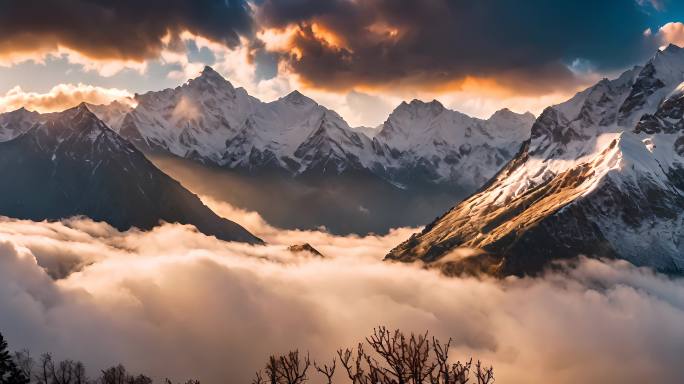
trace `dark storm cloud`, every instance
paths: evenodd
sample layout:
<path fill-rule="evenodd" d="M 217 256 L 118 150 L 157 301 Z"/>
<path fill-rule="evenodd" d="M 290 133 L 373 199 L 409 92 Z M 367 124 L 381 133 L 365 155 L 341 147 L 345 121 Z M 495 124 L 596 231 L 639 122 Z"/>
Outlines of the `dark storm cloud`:
<path fill-rule="evenodd" d="M 185 30 L 229 46 L 239 45 L 239 36 L 251 34 L 253 27 L 251 11 L 244 0 L 43 0 L 0 0 L 0 53 L 52 49 L 59 45 L 78 51 L 92 58 L 140 60 L 157 56 L 162 46 L 161 40 L 169 31 L 173 35 Z"/>
<path fill-rule="evenodd" d="M 534 91 L 564 87 L 576 81 L 574 73 L 567 68 L 574 59 L 588 60 L 599 72 L 620 69 L 637 62 L 654 52 L 657 46 L 655 39 L 648 39 L 642 32 L 652 24 L 650 3 L 631 0 L 594 1 L 590 0 L 547 1 L 541 0 L 520 1 L 498 0 L 464 1 L 432 0 L 374 0 L 360 1 L 338 0 L 264 0 L 257 13 L 261 25 L 279 28 L 289 25 L 299 25 L 300 31 L 293 43 L 301 54 L 286 56 L 293 68 L 311 84 L 331 88 L 345 88 L 357 85 L 381 85 L 393 82 L 439 86 L 446 86 L 467 76 L 495 77 L 498 82 L 521 91 Z M 314 23 L 337 37 L 341 44 L 332 44 L 315 31 Z"/>

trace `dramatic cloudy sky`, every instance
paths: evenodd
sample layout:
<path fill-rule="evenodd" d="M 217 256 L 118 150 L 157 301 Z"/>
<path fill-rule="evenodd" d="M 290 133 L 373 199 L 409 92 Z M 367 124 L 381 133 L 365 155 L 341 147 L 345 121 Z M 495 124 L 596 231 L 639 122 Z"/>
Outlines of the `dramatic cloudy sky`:
<path fill-rule="evenodd" d="M 536 113 L 549 104 L 561 101 L 585 85 L 641 62 L 667 43 L 684 44 L 684 5 L 676 0 L 540 1 L 481 0 L 477 1 L 422 0 L 147 0 L 3 0 L 0 7 L 0 110 L 26 105 L 39 110 L 54 110 L 81 100 L 104 102 L 141 92 L 174 86 L 196 75 L 204 65 L 211 65 L 235 84 L 264 100 L 271 100 L 298 88 L 324 104 L 339 111 L 352 124 L 377 125 L 402 98 L 438 99 L 451 107 L 483 118 L 505 105 L 518 112 L 529 110 Z"/>

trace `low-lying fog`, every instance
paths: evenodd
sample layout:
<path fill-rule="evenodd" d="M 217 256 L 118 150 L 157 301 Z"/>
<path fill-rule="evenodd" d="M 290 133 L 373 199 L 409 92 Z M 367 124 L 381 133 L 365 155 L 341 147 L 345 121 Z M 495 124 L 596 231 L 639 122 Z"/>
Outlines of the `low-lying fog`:
<path fill-rule="evenodd" d="M 166 224 L 146 234 L 135 230 L 121 233 L 105 224 L 79 219 L 44 224 L 3 218 L 0 227 L 0 327 L 13 349 L 29 348 L 34 356 L 49 350 L 59 358 L 82 359 L 93 372 L 121 361 L 132 371 L 179 379 L 197 377 L 205 383 L 247 383 L 269 354 L 295 348 L 311 351 L 312 358 L 331 359 L 338 347 L 354 345 L 379 324 L 420 332 L 427 330 L 442 338 L 453 337 L 454 358 L 476 357 L 494 365 L 498 383 L 680 383 L 684 373 L 684 281 L 672 279 L 620 262 L 587 260 L 544 277 L 506 280 L 446 278 L 418 266 L 382 263 L 383 255 L 416 229 L 397 229 L 384 236 L 336 236 L 320 231 L 281 230 L 267 224 L 258 214 L 243 211 L 205 197 L 206 201 L 221 214 L 246 226 L 270 245 L 257 247 L 219 241 L 201 234 L 187 226 Z M 289 253 L 286 246 L 308 242 L 324 254 L 325 258 Z"/>
<path fill-rule="evenodd" d="M 295 228 L 316 229 L 322 225 L 330 232 L 336 234 L 348 234 L 387 233 L 393 227 L 423 225 L 431 221 L 465 197 L 466 192 L 443 187 L 423 187 L 413 186 L 405 191 L 374 176 L 356 174 L 337 176 L 333 178 L 300 177 L 296 179 L 277 173 L 263 173 L 257 176 L 221 169 L 215 169 L 184 159 L 161 155 L 148 156 L 158 167 L 194 192 L 227 202 L 235 206 L 258 212 L 271 224 L 280 228 Z"/>

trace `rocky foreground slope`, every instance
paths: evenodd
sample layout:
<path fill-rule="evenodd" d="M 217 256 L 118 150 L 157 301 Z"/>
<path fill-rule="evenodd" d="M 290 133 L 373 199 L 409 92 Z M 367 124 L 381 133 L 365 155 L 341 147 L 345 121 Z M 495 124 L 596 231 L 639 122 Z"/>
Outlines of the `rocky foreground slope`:
<path fill-rule="evenodd" d="M 672 45 L 658 53 L 643 66 L 633 68 L 614 80 L 603 80 L 564 103 L 547 108 L 533 125 L 530 138 L 515 157 L 482 189 L 456 206 L 388 254 L 387 259 L 409 262 L 419 260 L 442 268 L 451 274 L 485 272 L 500 276 L 538 273 L 553 260 L 572 258 L 578 255 L 622 258 L 640 266 L 649 266 L 663 272 L 681 274 L 684 270 L 684 86 L 684 50 Z"/>

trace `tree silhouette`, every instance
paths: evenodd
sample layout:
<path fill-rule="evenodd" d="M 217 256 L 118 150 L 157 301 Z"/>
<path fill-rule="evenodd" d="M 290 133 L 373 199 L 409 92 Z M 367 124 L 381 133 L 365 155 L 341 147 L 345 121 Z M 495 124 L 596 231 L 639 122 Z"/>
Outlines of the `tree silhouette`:
<path fill-rule="evenodd" d="M 311 364 L 308 354 L 304 358 L 300 358 L 299 350 L 291 351 L 284 355 L 276 356 L 274 355 L 270 356 L 265 368 L 266 376 L 263 375 L 261 371 L 257 372 L 252 384 L 301 384 L 308 380 L 307 372 Z"/>
<path fill-rule="evenodd" d="M 25 376 L 23 372 L 17 366 L 13 358 L 8 349 L 8 345 L 2 334 L 0 334 L 0 384 L 29 384 L 29 378 Z"/>
<path fill-rule="evenodd" d="M 325 378 L 327 384 L 332 384 L 332 378 L 334 375 L 336 368 L 336 360 L 334 357 L 332 363 L 329 367 L 326 363 L 322 366 L 318 365 L 314 360 L 314 366 L 318 372 L 322 374 Z"/>
<path fill-rule="evenodd" d="M 449 361 L 450 341 L 442 345 L 438 339 L 428 337 L 428 333 L 407 336 L 399 330 L 391 331 L 384 327 L 379 327 L 373 330 L 373 334 L 365 339 L 366 344 L 360 342 L 356 349 L 341 349 L 336 352 L 345 373 L 352 384 L 465 384 L 470 383 L 471 376 L 475 376 L 476 384 L 492 384 L 494 380 L 493 368 L 485 366 L 478 360 L 473 368 L 472 359 L 464 363 Z M 309 355 L 301 362 L 299 358 L 299 352 L 295 351 L 279 356 L 271 355 L 265 368 L 265 374 L 259 371 L 251 384 L 300 384 L 308 380 L 307 371 L 309 364 Z M 336 366 L 336 358 L 331 364 L 322 366 L 314 362 L 315 370 L 323 376 L 327 384 L 332 384 Z M 365 345 L 371 348 L 366 349 Z"/>
<path fill-rule="evenodd" d="M 121 364 L 102 370 L 100 376 L 94 380 L 90 380 L 86 375 L 86 369 L 83 363 L 79 361 L 67 360 L 56 362 L 50 353 L 43 353 L 36 363 L 27 350 L 17 352 L 12 356 L 8 350 L 8 345 L 0 333 L 0 384 L 152 384 L 153 380 L 149 377 L 141 374 L 135 375 L 128 373 L 125 367 Z M 289 365 L 293 363 L 299 364 L 298 356 L 294 356 L 285 362 Z M 200 384 L 199 380 L 188 380 L 183 384 Z M 173 384 L 170 380 L 166 379 L 164 384 Z M 306 369 L 299 374 L 306 375 Z M 294 384 L 299 384 L 303 381 L 295 381 Z M 308 366 L 308 355 L 306 359 Z"/>

